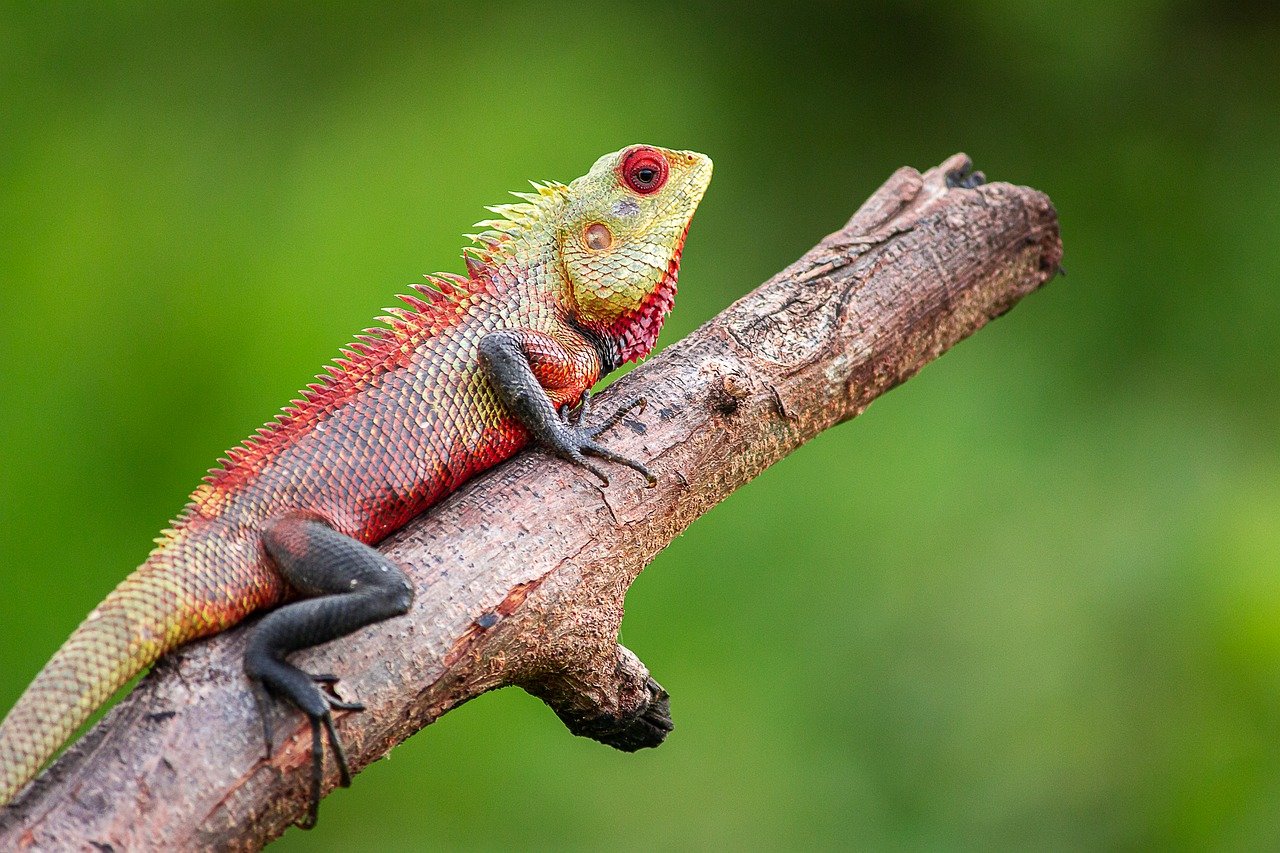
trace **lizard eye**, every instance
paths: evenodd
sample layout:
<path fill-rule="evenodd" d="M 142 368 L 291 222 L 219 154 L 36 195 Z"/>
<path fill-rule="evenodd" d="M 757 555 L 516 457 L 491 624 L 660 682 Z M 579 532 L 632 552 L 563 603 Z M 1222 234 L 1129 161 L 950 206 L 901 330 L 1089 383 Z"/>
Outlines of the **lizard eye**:
<path fill-rule="evenodd" d="M 666 159 L 657 150 L 647 147 L 639 147 L 627 153 L 621 164 L 621 172 L 623 179 L 629 188 L 642 195 L 650 194 L 660 189 L 666 182 L 669 171 Z"/>

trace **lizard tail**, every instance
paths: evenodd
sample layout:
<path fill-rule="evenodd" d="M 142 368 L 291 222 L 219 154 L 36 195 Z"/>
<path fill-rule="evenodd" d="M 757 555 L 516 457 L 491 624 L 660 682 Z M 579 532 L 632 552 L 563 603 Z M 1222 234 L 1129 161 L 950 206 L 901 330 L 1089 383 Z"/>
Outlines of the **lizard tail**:
<path fill-rule="evenodd" d="M 0 807 L 8 803 L 87 719 L 125 683 L 167 651 L 188 640 L 220 629 L 227 621 L 239 621 L 223 608 L 200 607 L 198 591 L 188 588 L 162 549 L 127 578 L 82 622 L 31 683 L 0 725 Z"/>

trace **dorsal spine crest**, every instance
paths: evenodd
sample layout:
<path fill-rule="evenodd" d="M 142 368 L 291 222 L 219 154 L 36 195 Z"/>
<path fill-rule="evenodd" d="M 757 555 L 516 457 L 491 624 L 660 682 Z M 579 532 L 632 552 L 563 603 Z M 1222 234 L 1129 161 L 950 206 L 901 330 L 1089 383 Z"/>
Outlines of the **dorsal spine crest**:
<path fill-rule="evenodd" d="M 376 318 L 386 326 L 366 328 L 351 340 L 311 383 L 274 418 L 241 443 L 227 451 L 203 481 L 213 488 L 229 488 L 239 476 L 251 476 L 286 444 L 329 415 L 346 400 L 383 374 L 408 364 L 415 347 L 461 320 L 466 303 L 496 292 L 495 272 L 505 264 L 517 262 L 518 246 L 540 227 L 549 230 L 569 187 L 558 182 L 531 182 L 534 191 L 512 193 L 519 202 L 486 207 L 499 218 L 476 223 L 481 232 L 464 236 L 473 243 L 461 251 L 468 275 L 445 272 L 425 275 L 426 283 L 410 283 L 412 293 L 397 296 L 407 307 L 389 306 Z M 173 526 L 178 530 L 188 519 L 184 513 Z"/>

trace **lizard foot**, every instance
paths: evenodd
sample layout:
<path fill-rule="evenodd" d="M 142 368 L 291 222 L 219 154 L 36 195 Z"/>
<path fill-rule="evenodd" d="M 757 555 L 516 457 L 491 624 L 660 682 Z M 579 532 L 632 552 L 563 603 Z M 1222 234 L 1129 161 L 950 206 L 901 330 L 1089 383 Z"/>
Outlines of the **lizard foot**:
<path fill-rule="evenodd" d="M 255 678 L 252 682 L 253 694 L 262 726 L 265 746 L 265 759 L 270 760 L 274 752 L 274 731 L 271 716 L 271 705 L 269 692 L 263 682 Z M 340 680 L 336 674 L 330 673 L 310 674 L 311 680 L 328 688 L 328 692 L 322 693 L 330 708 L 353 711 L 362 711 L 366 709 L 362 703 L 345 701 L 332 692 L 334 687 Z"/>
<path fill-rule="evenodd" d="M 330 673 L 310 674 L 284 660 L 287 654 L 346 635 L 360 627 L 404 614 L 411 606 L 413 589 L 403 572 L 372 547 L 340 533 L 320 519 L 304 514 L 287 514 L 268 521 L 262 532 L 262 543 L 284 579 L 302 589 L 313 592 L 313 597 L 291 602 L 267 614 L 251 633 L 244 657 L 245 673 L 252 679 L 270 755 L 271 737 L 269 696 L 285 699 L 308 716 L 312 735 L 311 802 L 307 816 L 298 824 L 306 829 L 314 825 L 324 781 L 324 741 L 326 736 L 337 767 L 340 786 L 350 786 L 351 775 L 346 754 L 335 728 L 332 711 L 363 711 L 363 704 L 343 700 L 333 692 L 337 677 Z"/>
<path fill-rule="evenodd" d="M 345 750 L 336 730 L 332 714 L 333 710 L 362 711 L 365 707 L 362 703 L 345 701 L 316 685 L 332 686 L 338 679 L 331 673 L 312 675 L 283 662 L 278 662 L 279 668 L 254 675 L 254 695 L 258 703 L 269 759 L 273 746 L 273 735 L 267 702 L 267 694 L 274 694 L 282 697 L 303 711 L 309 719 L 312 737 L 311 752 L 312 763 L 310 804 L 307 815 L 297 824 L 300 828 L 311 829 L 317 821 L 324 774 L 324 740 L 327 740 L 338 770 L 340 787 L 350 787 L 351 775 Z"/>
<path fill-rule="evenodd" d="M 647 403 L 645 397 L 637 397 L 629 401 L 598 425 L 586 427 L 581 424 L 589 410 L 591 393 L 588 389 L 577 407 L 562 406 L 559 411 L 561 429 L 555 431 L 548 440 L 554 453 L 571 462 L 585 468 L 597 477 L 605 487 L 609 485 L 609 479 L 600 468 L 588 460 L 588 456 L 626 466 L 640 473 L 645 479 L 649 487 L 656 486 L 657 478 L 644 464 L 610 450 L 596 441 L 598 437 L 618 424 L 626 415 L 635 410 L 643 411 Z"/>

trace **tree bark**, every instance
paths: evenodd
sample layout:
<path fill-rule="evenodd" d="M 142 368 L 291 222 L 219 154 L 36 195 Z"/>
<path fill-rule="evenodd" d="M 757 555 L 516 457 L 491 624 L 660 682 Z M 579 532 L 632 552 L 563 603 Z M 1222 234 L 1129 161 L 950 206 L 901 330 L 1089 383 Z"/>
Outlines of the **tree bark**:
<path fill-rule="evenodd" d="M 631 396 L 644 395 L 648 408 L 628 415 L 609 438 L 612 449 L 649 463 L 660 481 L 648 489 L 638 475 L 615 467 L 605 489 L 573 467 L 538 452 L 525 453 L 474 481 L 380 546 L 415 581 L 417 598 L 411 613 L 294 658 L 306 670 L 341 674 L 340 694 L 366 703 L 365 712 L 340 714 L 337 723 L 354 769 L 362 768 L 446 712 L 485 691 L 515 683 L 545 700 L 573 732 L 628 750 L 659 744 L 671 726 L 666 695 L 634 654 L 617 644 L 625 593 L 642 568 L 693 520 L 773 463 L 822 431 L 859 414 L 874 400 L 1057 274 L 1061 252 L 1056 213 L 1045 194 L 999 182 L 970 188 L 968 157 L 956 155 L 925 174 L 902 168 L 861 207 L 847 225 L 688 337 L 624 378 L 598 400 L 597 418 Z M 305 815 L 308 804 L 310 730 L 298 713 L 275 709 L 276 749 L 266 760 L 255 705 L 241 669 L 245 632 L 238 629 L 189 646 L 165 659 L 129 695 L 0 816 L 0 849 L 259 848 Z M 325 790 L 337 782 L 330 758 Z"/>

